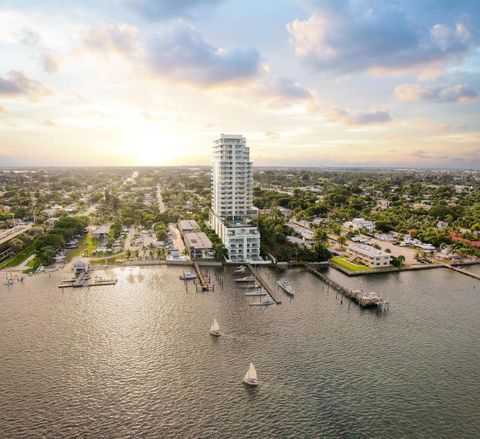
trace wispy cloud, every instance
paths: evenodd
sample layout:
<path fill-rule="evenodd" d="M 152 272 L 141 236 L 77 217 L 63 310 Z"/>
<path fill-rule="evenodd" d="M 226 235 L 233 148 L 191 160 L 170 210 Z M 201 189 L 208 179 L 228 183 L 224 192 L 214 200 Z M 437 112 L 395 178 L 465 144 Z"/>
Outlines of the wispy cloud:
<path fill-rule="evenodd" d="M 329 120 L 333 122 L 339 122 L 351 125 L 373 125 L 384 124 L 393 120 L 389 112 L 385 109 L 373 109 L 366 111 L 357 111 L 349 109 L 343 109 L 336 107 L 330 107 L 326 109 L 326 115 Z"/>
<path fill-rule="evenodd" d="M 80 44 L 80 50 L 86 50 L 92 52 L 98 52 L 103 54 L 108 53 L 116 53 L 126 55 L 131 55 L 137 52 L 140 48 L 140 42 L 138 38 L 139 31 L 136 27 L 125 24 L 120 24 L 112 25 L 103 23 L 96 26 L 85 35 Z"/>
<path fill-rule="evenodd" d="M 20 71 L 12 70 L 2 78 L 0 75 L 0 97 L 5 97 L 12 98 L 24 96 L 28 97 L 31 100 L 37 100 L 43 97 L 51 94 L 50 90 L 39 81 L 30 78 Z"/>
<path fill-rule="evenodd" d="M 156 33 L 147 46 L 146 62 L 151 72 L 155 75 L 166 77 L 202 86 L 215 86 L 234 83 L 238 84 L 257 76 L 260 70 L 260 55 L 256 49 L 228 49 L 214 46 L 205 40 L 202 34 L 194 27 L 182 21 L 177 21 L 166 26 Z"/>
<path fill-rule="evenodd" d="M 140 15 L 149 20 L 163 20 L 175 17 L 181 17 L 198 13 L 206 9 L 222 2 L 224 0 L 126 0 L 125 4 Z"/>
<path fill-rule="evenodd" d="M 467 103 L 472 103 L 477 99 L 478 95 L 474 89 L 467 85 L 460 84 L 446 87 L 431 87 L 421 84 L 413 83 L 399 84 L 394 90 L 395 97 L 400 101 L 409 102 L 415 102 L 424 101 L 429 102 L 450 103 L 454 102 Z"/>
<path fill-rule="evenodd" d="M 45 53 L 41 56 L 40 61 L 40 63 L 44 71 L 48 73 L 53 73 L 58 71 L 63 61 L 63 58 L 59 55 L 52 53 Z"/>

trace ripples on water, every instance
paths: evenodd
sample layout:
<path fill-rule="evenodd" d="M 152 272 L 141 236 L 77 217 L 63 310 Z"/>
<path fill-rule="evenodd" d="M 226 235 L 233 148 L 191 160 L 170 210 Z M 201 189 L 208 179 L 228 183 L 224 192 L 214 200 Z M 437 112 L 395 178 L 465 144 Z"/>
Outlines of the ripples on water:
<path fill-rule="evenodd" d="M 206 293 L 195 292 L 194 286 L 177 280 L 182 269 L 167 267 L 115 269 L 119 281 L 116 286 L 58 290 L 59 277 L 28 278 L 23 285 L 0 287 L 0 426 L 1 437 L 184 438 L 308 438 L 331 437 L 356 438 L 480 438 L 479 324 L 480 292 L 478 281 L 446 270 L 437 270 L 354 278 L 348 278 L 332 269 L 329 275 L 346 285 L 380 292 L 391 301 L 391 311 L 385 315 L 362 310 L 344 300 L 309 274 L 295 269 L 285 274 L 298 292 L 293 300 L 285 296 L 282 306 L 250 307 L 242 289 L 236 286 L 226 271 L 211 270 L 211 276 L 222 275 L 225 287 Z M 241 381 L 251 360 L 256 365 L 261 385 L 253 390 L 244 386 Z M 207 333 L 215 315 L 224 334 L 217 339 Z M 272 284 L 281 273 L 263 269 Z"/>

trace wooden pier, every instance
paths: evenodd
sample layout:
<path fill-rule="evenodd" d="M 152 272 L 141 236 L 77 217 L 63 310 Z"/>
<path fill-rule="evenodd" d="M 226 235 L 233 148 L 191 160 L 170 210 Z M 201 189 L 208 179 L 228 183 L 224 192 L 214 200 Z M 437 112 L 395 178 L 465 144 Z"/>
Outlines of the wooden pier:
<path fill-rule="evenodd" d="M 480 280 L 480 275 L 473 273 L 458 267 L 452 265 L 444 264 L 444 267 L 449 269 L 460 273 L 465 275 L 469 276 L 478 280 Z"/>
<path fill-rule="evenodd" d="M 381 297 L 373 293 L 363 293 L 360 291 L 351 290 L 339 284 L 313 268 L 306 262 L 304 265 L 306 269 L 324 282 L 329 286 L 333 288 L 344 296 L 363 308 L 376 308 L 382 310 L 387 310 L 389 307 L 389 303 L 384 301 Z"/>
<path fill-rule="evenodd" d="M 197 275 L 201 290 L 204 291 L 212 290 L 214 289 L 214 285 L 210 280 L 210 278 L 205 275 L 201 270 L 197 262 L 194 262 L 194 267 L 197 274 Z"/>
<path fill-rule="evenodd" d="M 64 280 L 57 286 L 60 288 L 77 288 L 95 286 L 101 286 L 114 285 L 117 283 L 117 279 L 97 279 L 91 280 L 89 272 L 82 272 L 76 277 L 69 279 Z"/>
<path fill-rule="evenodd" d="M 251 264 L 247 264 L 247 266 L 251 272 L 252 274 L 258 282 L 265 289 L 272 299 L 276 304 L 281 304 L 282 302 L 279 295 L 265 280 L 262 275 L 260 275 L 256 269 Z"/>

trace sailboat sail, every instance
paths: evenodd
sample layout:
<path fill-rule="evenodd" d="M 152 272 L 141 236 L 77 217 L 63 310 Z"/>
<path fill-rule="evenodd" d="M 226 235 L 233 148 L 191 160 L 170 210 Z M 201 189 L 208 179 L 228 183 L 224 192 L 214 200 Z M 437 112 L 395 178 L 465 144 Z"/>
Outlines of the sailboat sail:
<path fill-rule="evenodd" d="M 257 375 L 256 370 L 253 364 L 254 363 L 250 363 L 250 366 L 244 378 L 244 381 L 256 381 L 257 379 Z"/>
<path fill-rule="evenodd" d="M 215 318 L 213 320 L 212 328 L 211 326 L 211 331 L 216 332 L 220 331 L 219 330 L 219 325 Z"/>

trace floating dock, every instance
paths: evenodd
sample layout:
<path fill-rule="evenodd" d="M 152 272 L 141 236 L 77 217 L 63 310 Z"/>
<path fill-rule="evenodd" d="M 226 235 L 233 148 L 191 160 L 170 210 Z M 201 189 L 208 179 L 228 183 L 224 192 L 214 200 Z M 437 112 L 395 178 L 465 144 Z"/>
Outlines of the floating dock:
<path fill-rule="evenodd" d="M 382 310 L 387 310 L 390 304 L 375 293 L 366 293 L 356 290 L 351 290 L 339 284 L 313 268 L 307 263 L 303 264 L 307 270 L 349 299 L 363 308 L 376 308 Z"/>
<path fill-rule="evenodd" d="M 206 291 L 213 290 L 214 288 L 214 284 L 210 281 L 210 277 L 206 275 L 206 274 L 202 272 L 197 262 L 194 262 L 194 267 L 197 274 L 199 284 L 202 291 Z M 197 283 L 194 284 L 197 286 Z"/>
<path fill-rule="evenodd" d="M 251 264 L 247 264 L 247 266 L 259 284 L 265 289 L 272 299 L 276 304 L 281 304 L 282 302 L 279 295 L 265 280 Z"/>

